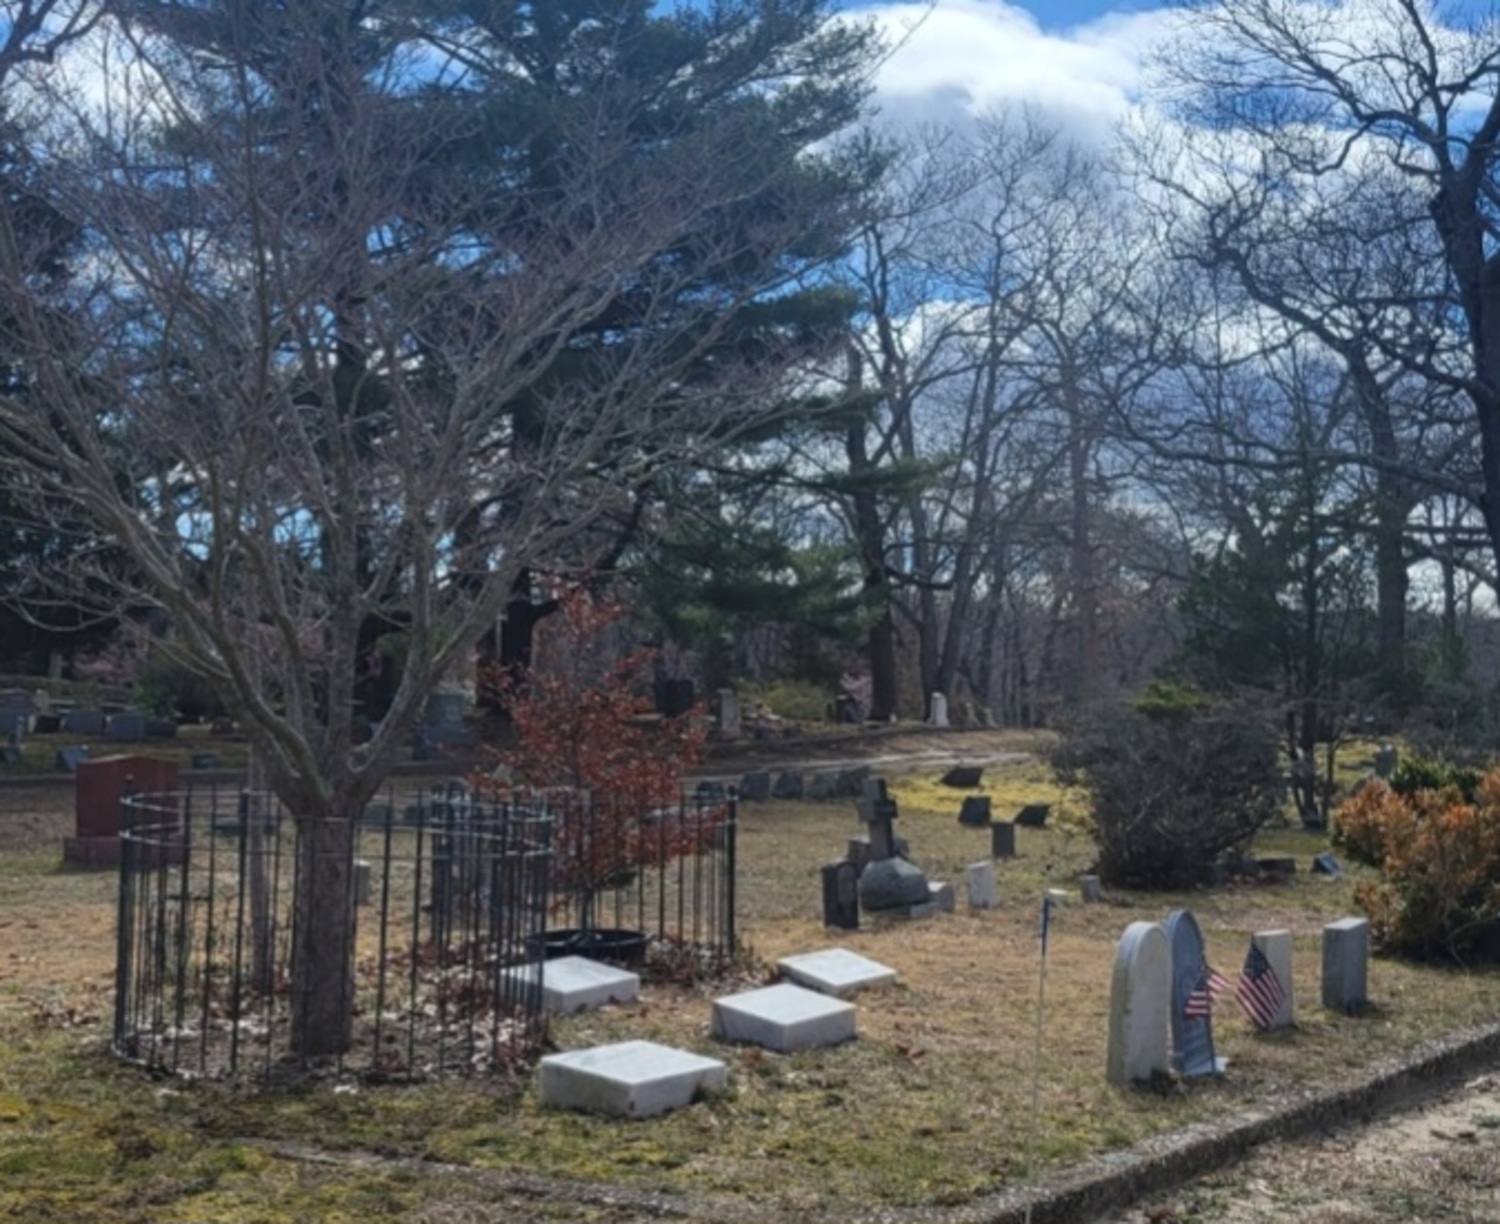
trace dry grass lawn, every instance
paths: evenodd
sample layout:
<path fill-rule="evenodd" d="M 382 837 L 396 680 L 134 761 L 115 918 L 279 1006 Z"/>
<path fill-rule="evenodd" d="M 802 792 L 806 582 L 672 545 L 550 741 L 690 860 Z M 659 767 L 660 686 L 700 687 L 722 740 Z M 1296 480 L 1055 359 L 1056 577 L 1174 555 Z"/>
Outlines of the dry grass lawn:
<path fill-rule="evenodd" d="M 752 957 L 742 980 L 768 982 L 781 955 L 840 944 L 896 968 L 900 983 L 859 997 L 857 1042 L 788 1056 L 715 1044 L 708 1035 L 711 998 L 733 986 L 648 986 L 639 1005 L 566 1018 L 553 1025 L 553 1043 L 565 1049 L 637 1036 L 721 1056 L 732 1068 L 728 1091 L 661 1119 L 631 1124 L 541 1109 L 529 1083 L 449 1083 L 393 1090 L 330 1084 L 294 1092 L 244 1094 L 211 1084 L 151 1083 L 101 1052 L 108 1018 L 114 884 L 111 876 L 59 869 L 67 792 L 0 792 L 0 1218 L 141 1220 L 631 1220 L 665 1212 L 700 1218 L 848 1219 L 867 1210 L 962 1203 L 1027 1176 L 1030 1156 L 1043 1171 L 1355 1071 L 1433 1037 L 1493 1021 L 1500 1003 L 1500 972 L 1439 970 L 1377 958 L 1370 969 L 1371 1010 L 1355 1018 L 1324 1013 L 1317 1004 L 1321 926 L 1351 911 L 1351 877 L 1329 882 L 1306 871 L 1327 840 L 1291 828 L 1269 832 L 1257 851 L 1297 857 L 1299 872 L 1286 884 L 1245 884 L 1175 896 L 1109 895 L 1103 905 L 1068 904 L 1054 917 L 1039 1068 L 1032 1057 L 1039 979 L 1038 903 L 1046 888 L 1072 888 L 1091 860 L 1080 795 L 1059 793 L 1042 766 L 1020 759 L 985 773 L 997 817 L 1038 799 L 1054 805 L 1046 829 L 1017 829 L 1019 857 L 999 865 L 1001 906 L 981 913 L 963 905 L 963 867 L 988 855 L 988 832 L 958 826 L 959 793 L 936 785 L 938 762 L 896 785 L 900 832 L 929 879 L 956 883 L 958 911 L 919 922 L 869 921 L 856 933 L 822 929 L 818 869 L 860 831 L 852 804 L 775 803 L 742 807 L 740 918 Z M 1177 906 L 1191 907 L 1204 931 L 1210 962 L 1233 978 L 1252 931 L 1282 926 L 1295 934 L 1298 1029 L 1277 1037 L 1255 1036 L 1227 1000 L 1217 1014 L 1214 1034 L 1230 1070 L 1214 1081 L 1121 1091 L 1104 1083 L 1108 993 L 1115 941 L 1129 921 L 1160 918 Z M 968 755 L 1015 746 L 999 736 L 953 740 Z M 1040 1084 L 1039 1110 L 1030 1112 L 1033 1073 Z"/>

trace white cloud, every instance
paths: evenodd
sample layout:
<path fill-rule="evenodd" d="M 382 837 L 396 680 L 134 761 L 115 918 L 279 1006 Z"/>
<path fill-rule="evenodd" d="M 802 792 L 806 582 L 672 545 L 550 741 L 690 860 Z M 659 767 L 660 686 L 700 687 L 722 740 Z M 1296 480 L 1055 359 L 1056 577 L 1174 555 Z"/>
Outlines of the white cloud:
<path fill-rule="evenodd" d="M 1166 11 L 1111 16 L 1062 32 L 1044 32 L 1030 14 L 1001 0 L 939 0 L 934 7 L 909 2 L 874 6 L 854 12 L 874 19 L 898 46 L 876 78 L 877 99 L 885 121 L 903 124 L 927 120 L 951 122 L 1006 106 L 1027 105 L 1046 115 L 1078 137 L 1101 138 L 1126 111 L 1138 86 L 1144 52 L 1164 36 L 1173 18 Z"/>

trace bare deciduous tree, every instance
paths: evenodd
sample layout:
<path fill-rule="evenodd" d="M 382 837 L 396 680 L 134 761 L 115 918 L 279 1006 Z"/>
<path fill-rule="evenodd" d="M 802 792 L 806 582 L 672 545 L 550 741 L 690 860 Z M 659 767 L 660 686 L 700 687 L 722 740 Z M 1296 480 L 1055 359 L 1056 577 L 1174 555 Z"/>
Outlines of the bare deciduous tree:
<path fill-rule="evenodd" d="M 293 1045 L 303 1056 L 338 1052 L 349 1038 L 353 828 L 438 684 L 463 669 L 527 566 L 573 545 L 646 478 L 762 423 L 784 368 L 818 338 L 756 326 L 756 314 L 834 251 L 859 175 L 807 151 L 854 115 L 873 44 L 867 31 L 826 25 L 816 3 L 729 6 L 679 25 L 633 5 L 599 21 L 557 11 L 517 27 L 461 5 L 421 22 L 398 3 L 315 0 L 288 6 L 124 2 L 102 45 L 115 62 L 102 96 L 69 93 L 55 73 L 33 77 L 34 150 L 49 199 L 83 232 L 83 253 L 65 292 L 38 293 L 15 216 L 0 205 L 0 283 L 23 354 L 24 385 L 0 400 L 0 437 L 9 467 L 35 487 L 37 511 L 64 506 L 106 529 L 129 564 L 104 567 L 71 558 L 73 591 L 164 611 L 172 626 L 168 648 L 216 684 L 299 823 L 301 893 L 293 942 Z M 360 743 L 355 706 L 372 624 L 402 635 L 400 682 L 373 738 Z"/>

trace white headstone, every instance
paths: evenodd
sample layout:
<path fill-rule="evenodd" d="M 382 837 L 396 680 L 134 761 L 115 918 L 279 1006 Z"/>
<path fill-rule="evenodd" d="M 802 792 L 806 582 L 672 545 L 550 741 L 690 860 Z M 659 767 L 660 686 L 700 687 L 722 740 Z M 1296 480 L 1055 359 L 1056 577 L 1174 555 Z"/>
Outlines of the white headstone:
<path fill-rule="evenodd" d="M 1267 1027 L 1268 1031 L 1289 1028 L 1295 1024 L 1295 1009 L 1292 972 L 1293 948 L 1293 939 L 1291 931 L 1279 929 L 1255 933 L 1252 937 L 1252 944 L 1260 950 L 1275 975 L 1283 996 L 1282 1002 Z"/>
<path fill-rule="evenodd" d="M 1322 963 L 1322 1005 L 1327 1009 L 1346 1013 L 1358 1010 L 1367 1002 L 1367 971 L 1370 941 L 1369 920 L 1351 917 L 1326 925 L 1323 932 Z"/>
<path fill-rule="evenodd" d="M 1103 897 L 1100 878 L 1096 875 L 1082 875 L 1080 879 L 1080 886 L 1081 896 L 1084 903 L 1096 903 L 1102 901 Z"/>
<path fill-rule="evenodd" d="M 948 705 L 946 695 L 940 692 L 933 692 L 930 697 L 930 724 L 936 727 L 949 727 Z"/>
<path fill-rule="evenodd" d="M 1157 923 L 1135 922 L 1127 927 L 1118 947 L 1111 984 L 1107 1071 L 1108 1082 L 1119 1084 L 1148 1080 L 1155 1074 L 1167 1072 L 1169 1012 L 1172 994 L 1171 954 L 1165 930 Z"/>
<path fill-rule="evenodd" d="M 965 869 L 970 907 L 978 909 L 992 908 L 998 905 L 998 893 L 996 873 L 993 861 L 981 861 L 970 865 Z"/>

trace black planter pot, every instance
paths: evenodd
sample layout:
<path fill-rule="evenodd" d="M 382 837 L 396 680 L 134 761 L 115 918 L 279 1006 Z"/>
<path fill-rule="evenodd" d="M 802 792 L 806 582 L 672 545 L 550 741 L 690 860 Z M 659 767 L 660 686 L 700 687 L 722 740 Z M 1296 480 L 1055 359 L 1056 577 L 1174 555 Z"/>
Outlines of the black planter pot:
<path fill-rule="evenodd" d="M 642 931 L 616 928 L 560 928 L 544 931 L 527 939 L 528 954 L 548 960 L 571 955 L 583 956 L 597 961 L 625 965 L 639 964 L 644 958 L 649 937 Z"/>

